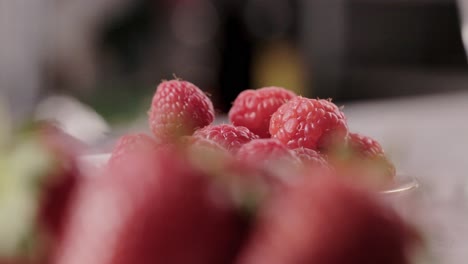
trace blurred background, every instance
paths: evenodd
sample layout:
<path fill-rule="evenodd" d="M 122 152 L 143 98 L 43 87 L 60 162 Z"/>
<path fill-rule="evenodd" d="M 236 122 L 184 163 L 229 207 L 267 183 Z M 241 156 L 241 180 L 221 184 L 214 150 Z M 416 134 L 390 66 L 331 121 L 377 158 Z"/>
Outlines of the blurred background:
<path fill-rule="evenodd" d="M 219 112 L 226 113 L 238 93 L 245 89 L 271 85 L 283 86 L 307 96 L 326 98 L 331 97 L 340 102 L 445 92 L 468 89 L 468 68 L 463 48 L 459 10 L 455 0 L 197 0 L 0 0 L 0 82 L 1 92 L 8 102 L 15 117 L 21 119 L 31 114 L 39 101 L 49 94 L 70 95 L 89 105 L 111 123 L 126 120 L 147 107 L 158 81 L 176 76 L 193 82 L 210 94 Z"/>
<path fill-rule="evenodd" d="M 468 19 L 468 0 L 329 0 L 13 0 L 0 0 L 0 96 L 16 124 L 31 118 L 54 118 L 71 134 L 93 145 L 111 145 L 116 136 L 131 130 L 149 131 L 146 124 L 146 113 L 157 84 L 163 79 L 178 77 L 193 82 L 210 95 L 220 116 L 228 111 L 237 94 L 244 89 L 275 85 L 283 86 L 308 97 L 332 98 L 340 105 L 344 105 L 351 130 L 369 135 L 379 140 L 396 164 L 399 172 L 416 176 L 421 184 L 415 196 L 399 205 L 401 211 L 417 222 L 430 238 L 432 252 L 440 260 L 433 263 L 456 264 L 464 263 L 468 257 L 468 227 L 465 222 L 468 217 L 468 158 L 466 151 L 468 145 L 468 66 L 463 43 L 468 43 Z"/>

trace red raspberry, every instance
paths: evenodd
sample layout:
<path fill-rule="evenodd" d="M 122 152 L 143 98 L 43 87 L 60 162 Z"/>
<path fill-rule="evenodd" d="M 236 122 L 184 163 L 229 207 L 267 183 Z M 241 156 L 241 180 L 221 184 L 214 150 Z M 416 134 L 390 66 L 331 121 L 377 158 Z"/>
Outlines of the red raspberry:
<path fill-rule="evenodd" d="M 283 104 L 272 116 L 269 129 L 272 136 L 278 139 L 292 149 L 300 147 L 310 148 L 315 150 L 329 147 L 332 143 L 344 141 L 348 130 L 345 117 L 338 107 L 329 100 L 322 100 L 310 99 L 298 96 Z"/>
<path fill-rule="evenodd" d="M 121 137 L 116 144 L 112 153 L 108 164 L 112 167 L 120 164 L 125 163 L 125 158 L 128 154 L 138 152 L 142 152 L 155 150 L 158 146 L 154 139 L 147 135 L 142 133 L 136 134 L 128 134 Z"/>
<path fill-rule="evenodd" d="M 349 133 L 349 135 L 348 142 L 352 149 L 356 151 L 361 155 L 365 157 L 375 157 L 380 155 L 384 155 L 384 152 L 380 144 L 375 140 L 369 137 L 365 136 L 355 133 Z"/>
<path fill-rule="evenodd" d="M 185 135 L 191 135 L 196 129 L 207 126 L 213 122 L 214 118 L 214 111 L 212 103 L 208 97 L 196 86 L 189 82 L 178 80 L 172 80 L 170 81 L 163 81 L 158 87 L 152 101 L 152 105 L 149 114 L 149 121 L 150 127 L 156 137 L 164 141 L 176 138 Z"/>
<path fill-rule="evenodd" d="M 281 194 L 274 197 L 262 208 L 252 229 L 249 239 L 246 243 L 236 263 L 241 264 L 255 264 L 259 263 L 280 264 L 318 263 L 323 264 L 376 264 L 407 264 L 412 262 L 414 250 L 420 245 L 419 236 L 412 226 L 403 221 L 395 211 L 377 198 L 371 193 L 339 181 L 331 175 L 314 175 L 315 177 L 297 177 L 302 180 Z"/>
<path fill-rule="evenodd" d="M 216 174 L 223 166 L 226 161 L 232 159 L 231 154 L 222 146 L 214 141 L 204 138 L 192 136 L 184 136 L 181 141 L 182 145 L 181 145 L 185 153 L 194 164 L 208 174 L 215 170 Z"/>
<path fill-rule="evenodd" d="M 325 168 L 329 167 L 328 163 L 324 157 L 318 152 L 311 149 L 301 147 L 293 150 L 298 158 L 301 160 L 303 164 L 307 166 L 311 166 L 315 167 L 316 166 Z"/>
<path fill-rule="evenodd" d="M 272 163 L 282 162 L 287 162 L 291 164 L 297 163 L 300 161 L 296 156 L 293 151 L 289 150 L 286 146 L 276 139 L 257 139 L 245 144 L 241 147 L 237 153 L 237 158 L 240 160 L 257 164 L 262 163 L 260 164 L 268 165 Z"/>
<path fill-rule="evenodd" d="M 269 125 L 271 116 L 279 107 L 289 100 L 297 96 L 292 92 L 280 87 L 266 87 L 256 90 L 246 90 L 240 93 L 234 102 L 232 107 L 229 112 L 229 118 L 232 123 L 237 126 L 244 126 L 262 138 L 270 138 Z"/>
<path fill-rule="evenodd" d="M 392 177 L 395 175 L 395 166 L 389 161 L 385 155 L 384 151 L 379 143 L 375 140 L 369 137 L 365 136 L 355 133 L 349 133 L 348 143 L 354 155 L 358 158 L 367 160 L 374 163 L 382 169 L 385 175 Z"/>
<path fill-rule="evenodd" d="M 221 124 L 223 125 L 208 126 L 199 130 L 195 131 L 194 136 L 204 138 L 215 141 L 230 152 L 234 153 L 237 152 L 242 145 L 254 139 L 259 137 L 253 133 L 245 127 L 239 126 L 235 126 L 227 124 Z"/>
<path fill-rule="evenodd" d="M 184 147 L 190 148 L 203 149 L 217 151 L 226 151 L 221 145 L 216 142 L 215 141 L 200 137 L 190 136 L 185 136 L 184 138 L 183 136 L 181 143 L 182 143 Z"/>
<path fill-rule="evenodd" d="M 75 263 L 98 264 L 126 264 L 130 263 L 147 264 L 153 263 L 176 264 L 190 263 L 195 264 L 207 264 L 230 263 L 237 253 L 248 230 L 244 216 L 237 208 L 225 186 L 213 181 L 213 178 L 197 169 L 182 155 L 176 151 L 167 149 L 146 153 L 137 152 L 129 154 L 127 169 L 112 172 L 112 177 L 98 177 L 90 179 L 83 184 L 74 197 L 73 207 L 67 219 L 66 231 L 63 240 L 56 249 L 56 254 L 53 263 L 71 264 Z"/>
<path fill-rule="evenodd" d="M 333 166 L 340 176 L 348 178 L 354 183 L 362 184 L 373 189 L 385 189 L 388 185 L 392 184 L 395 173 L 395 167 L 386 157 L 382 148 L 378 142 L 371 138 L 353 133 L 348 134 L 348 141 L 346 145 L 337 146 L 328 153 L 328 161 Z"/>

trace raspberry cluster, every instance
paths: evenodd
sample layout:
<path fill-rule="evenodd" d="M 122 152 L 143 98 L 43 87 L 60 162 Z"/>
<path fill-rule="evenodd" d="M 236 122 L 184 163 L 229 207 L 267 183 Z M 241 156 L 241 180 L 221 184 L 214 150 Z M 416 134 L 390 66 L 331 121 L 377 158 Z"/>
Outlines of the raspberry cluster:
<path fill-rule="evenodd" d="M 116 233 L 109 235 L 117 244 L 103 247 L 113 253 L 110 263 L 209 263 L 251 264 L 256 263 L 317 263 L 326 264 L 373 263 L 408 264 L 407 246 L 415 242 L 412 231 L 392 210 L 382 205 L 367 191 L 384 188 L 392 182 L 396 170 L 377 141 L 365 136 L 350 132 L 342 109 L 329 100 L 305 98 L 281 87 L 268 87 L 240 92 L 228 114 L 229 124 L 213 124 L 215 113 L 209 97 L 193 84 L 183 80 L 163 81 L 156 90 L 149 113 L 149 122 L 153 135 L 133 134 L 122 137 L 114 149 L 108 168 L 108 175 L 100 180 L 110 182 L 113 202 L 130 201 L 130 206 L 124 206 L 119 212 L 127 222 L 116 222 Z M 60 259 L 66 264 L 78 256 L 74 249 L 82 242 L 82 229 L 71 233 Z M 84 210 L 99 202 L 99 195 L 91 189 L 86 191 L 80 209 Z M 88 225 L 88 233 L 99 232 L 99 226 Z M 145 219 L 146 226 L 140 226 L 141 219 Z"/>
<path fill-rule="evenodd" d="M 246 90 L 240 93 L 233 103 L 228 115 L 231 124 L 212 125 L 215 116 L 211 100 L 197 87 L 191 83 L 179 80 L 163 81 L 156 90 L 149 113 L 149 123 L 156 141 L 160 143 L 174 143 L 182 136 L 191 136 L 215 142 L 237 158 L 264 167 L 279 161 L 283 164 L 288 162 L 309 167 L 326 167 L 334 170 L 344 177 L 378 188 L 382 188 L 391 183 L 395 175 L 395 168 L 377 141 L 369 137 L 349 132 L 346 117 L 339 107 L 330 100 L 320 99 L 312 99 L 296 95 L 292 91 L 279 87 L 266 87 L 254 90 Z M 115 155 L 122 152 L 118 146 L 115 151 Z"/>
<path fill-rule="evenodd" d="M 383 188 L 392 181 L 396 171 L 378 142 L 368 137 L 349 132 L 344 112 L 331 101 L 301 97 L 283 88 L 271 87 L 245 91 L 236 99 L 229 114 L 230 124 L 214 125 L 215 115 L 212 101 L 194 84 L 180 80 L 163 81 L 157 88 L 149 112 L 149 126 L 153 135 L 141 133 L 125 135 L 119 139 L 106 166 L 97 170 L 78 170 L 76 156 L 72 151 L 74 142 L 57 130 L 48 128 L 40 133 L 41 137 L 0 152 L 0 166 L 6 174 L 0 175 L 0 264 L 154 264 L 361 264 L 368 263 L 391 264 L 410 264 L 412 248 L 422 243 L 414 228 L 397 215 L 393 209 L 379 199 L 375 189 Z M 53 157 L 43 169 L 39 161 L 42 156 Z M 82 177 L 94 172 L 93 177 Z"/>

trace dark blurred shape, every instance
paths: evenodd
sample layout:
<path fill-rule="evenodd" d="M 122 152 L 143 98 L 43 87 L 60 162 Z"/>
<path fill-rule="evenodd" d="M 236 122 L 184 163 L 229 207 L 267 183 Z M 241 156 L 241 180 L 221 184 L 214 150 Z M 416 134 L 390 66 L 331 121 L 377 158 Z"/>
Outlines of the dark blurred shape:
<path fill-rule="evenodd" d="M 223 111 L 227 112 L 237 95 L 245 89 L 259 88 L 252 85 L 270 86 L 275 85 L 283 85 L 283 83 L 297 83 L 294 76 L 299 75 L 295 66 L 298 62 L 295 58 L 289 59 L 293 55 L 294 48 L 290 48 L 288 44 L 296 44 L 298 1 L 282 1 L 246 0 L 233 3 L 226 1 L 224 5 L 218 4 L 224 19 L 220 27 L 220 44 L 221 50 L 219 82 L 219 91 L 221 95 L 221 107 Z M 263 83 L 266 79 L 265 74 L 278 74 L 275 64 L 277 58 L 285 59 L 290 64 L 285 64 L 284 72 L 294 77 L 285 78 L 278 83 L 278 78 L 270 78 L 276 83 Z M 283 43 L 282 48 L 277 48 L 279 43 Z M 282 50 L 286 50 L 286 55 L 281 55 Z M 263 62 L 270 62 L 269 66 Z"/>
<path fill-rule="evenodd" d="M 223 29 L 221 47 L 221 58 L 219 80 L 221 107 L 222 111 L 226 112 L 230 109 L 231 104 L 239 93 L 241 91 L 249 88 L 251 81 L 251 68 L 253 48 L 253 41 L 248 34 L 247 30 L 241 19 L 240 13 L 229 13 L 225 15 L 225 21 L 223 21 L 222 28 Z"/>
<path fill-rule="evenodd" d="M 359 99 L 394 96 L 400 96 L 461 89 L 468 87 L 468 75 L 466 61 L 461 39 L 457 8 L 455 1 L 378 1 L 356 0 L 348 1 L 340 0 L 324 1 L 310 1 L 306 10 L 310 16 L 304 16 L 305 26 L 310 29 L 304 33 L 305 43 L 310 43 L 309 62 L 315 78 L 313 82 L 317 90 L 316 96 L 325 97 L 332 96 L 341 100 Z"/>
<path fill-rule="evenodd" d="M 452 0 L 241 0 L 184 0 L 174 1 L 136 0 L 56 1 L 48 5 L 27 6 L 18 0 L 5 2 L 1 9 L 0 32 L 5 39 L 0 46 L 0 84 L 3 94 L 11 101 L 12 115 L 20 120 L 33 112 L 35 104 L 46 94 L 53 92 L 69 93 L 90 104 L 111 121 L 132 118 L 144 109 L 158 82 L 176 76 L 192 82 L 211 95 L 216 109 L 226 112 L 240 91 L 265 86 L 283 86 L 305 96 L 345 100 L 366 99 L 410 95 L 468 88 L 468 73 L 462 43 L 456 1 Z"/>
<path fill-rule="evenodd" d="M 117 65 L 118 73 L 123 74 L 131 74 L 138 70 L 141 66 L 142 61 L 145 56 L 145 50 L 147 50 L 152 38 L 151 34 L 154 29 L 154 23 L 151 21 L 158 17 L 159 13 L 157 8 L 153 8 L 153 1 L 137 0 L 121 15 L 110 21 L 104 25 L 102 31 L 98 46 L 103 52 L 117 59 L 113 61 Z"/>

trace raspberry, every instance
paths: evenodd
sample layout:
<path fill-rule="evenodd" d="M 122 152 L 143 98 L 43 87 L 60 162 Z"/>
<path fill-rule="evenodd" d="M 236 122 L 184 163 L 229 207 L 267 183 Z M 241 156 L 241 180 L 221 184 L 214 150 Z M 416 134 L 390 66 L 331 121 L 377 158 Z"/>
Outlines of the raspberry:
<path fill-rule="evenodd" d="M 356 151 L 361 155 L 365 157 L 375 157 L 380 155 L 384 155 L 384 152 L 380 144 L 375 140 L 369 137 L 365 136 L 355 133 L 349 133 L 349 140 L 348 142 L 352 149 Z"/>
<path fill-rule="evenodd" d="M 330 164 L 335 168 L 339 175 L 351 179 L 353 182 L 363 184 L 374 189 L 383 189 L 391 183 L 395 175 L 395 167 L 386 157 L 382 148 L 378 142 L 371 138 L 353 133 L 348 134 L 348 141 L 346 145 L 339 146 L 329 153 L 328 158 Z"/>
<path fill-rule="evenodd" d="M 365 136 L 355 133 L 349 133 L 348 143 L 354 155 L 361 159 L 369 160 L 373 162 L 382 169 L 385 175 L 392 177 L 395 175 L 395 168 L 393 164 L 389 161 L 385 155 L 384 151 L 379 143 L 375 140 L 369 137 Z"/>
<path fill-rule="evenodd" d="M 184 263 L 205 264 L 230 263 L 248 232 L 244 217 L 232 201 L 224 185 L 213 183 L 213 178 L 194 168 L 187 159 L 176 151 L 167 150 L 163 152 L 159 150 L 149 153 L 131 153 L 128 157 L 128 169 L 111 172 L 113 177 L 98 177 L 84 183 L 74 197 L 73 207 L 68 218 L 66 231 L 64 237 L 56 250 L 56 257 L 52 263 L 126 264 L 130 263 L 147 264 L 151 263 L 180 264 Z"/>
<path fill-rule="evenodd" d="M 260 163 L 264 165 L 268 165 L 274 162 L 287 162 L 291 164 L 300 162 L 296 156 L 293 151 L 289 150 L 286 146 L 276 139 L 257 139 L 245 144 L 241 147 L 237 153 L 237 159 L 257 164 Z"/>
<path fill-rule="evenodd" d="M 213 122 L 214 118 L 214 112 L 213 105 L 209 98 L 196 86 L 189 82 L 178 80 L 172 80 L 170 81 L 164 81 L 159 85 L 153 98 L 151 108 L 149 112 L 149 122 L 151 129 L 155 136 L 163 141 L 167 141 L 185 135 L 191 135 L 196 129 L 207 126 Z"/>
<path fill-rule="evenodd" d="M 314 175 L 315 177 L 298 177 L 301 181 L 291 187 L 281 195 L 274 197 L 259 212 L 249 238 L 238 258 L 237 264 L 255 264 L 259 263 L 278 264 L 290 263 L 351 264 L 377 263 L 382 264 L 407 264 L 412 262 L 414 250 L 421 246 L 419 236 L 416 230 L 402 219 L 393 208 L 382 202 L 371 193 L 347 184 L 330 175 Z"/>
<path fill-rule="evenodd" d="M 269 129 L 272 137 L 276 138 L 292 149 L 302 147 L 318 150 L 324 149 L 337 142 L 344 141 L 348 130 L 345 117 L 338 107 L 329 100 L 322 100 L 310 99 L 298 96 L 283 104 L 271 117 Z"/>
<path fill-rule="evenodd" d="M 304 165 L 309 166 L 314 166 L 326 168 L 329 167 L 328 163 L 324 157 L 318 152 L 311 149 L 301 147 L 293 150 L 297 157 L 301 160 Z"/>
<path fill-rule="evenodd" d="M 219 144 L 230 152 L 233 153 L 237 152 L 242 145 L 254 139 L 259 137 L 253 133 L 245 127 L 239 126 L 235 126 L 227 124 L 221 124 L 223 125 L 208 126 L 199 130 L 195 131 L 194 136 L 208 139 L 214 141 Z"/>
<path fill-rule="evenodd" d="M 213 171 L 216 173 L 223 168 L 224 163 L 228 160 L 232 159 L 231 154 L 223 147 L 219 144 L 214 141 L 204 138 L 192 136 L 184 136 L 181 141 L 183 149 L 190 160 L 195 166 L 208 174 L 212 173 Z"/>
<path fill-rule="evenodd" d="M 125 158 L 128 154 L 137 152 L 141 152 L 155 150 L 158 146 L 154 139 L 147 135 L 142 133 L 136 134 L 128 134 L 121 137 L 118 141 L 113 151 L 109 160 L 109 166 L 113 167 L 119 164 L 125 163 Z"/>
<path fill-rule="evenodd" d="M 221 145 L 216 142 L 215 141 L 200 137 L 190 136 L 184 136 L 181 141 L 184 147 L 189 148 L 203 149 L 223 152 L 221 151 L 226 151 Z"/>
<path fill-rule="evenodd" d="M 244 126 L 262 138 L 270 138 L 269 125 L 271 116 L 279 107 L 289 100 L 297 96 L 292 92 L 280 87 L 266 87 L 256 90 L 246 90 L 240 93 L 234 102 L 232 107 L 229 112 L 229 118 L 232 124 L 239 126 Z"/>

